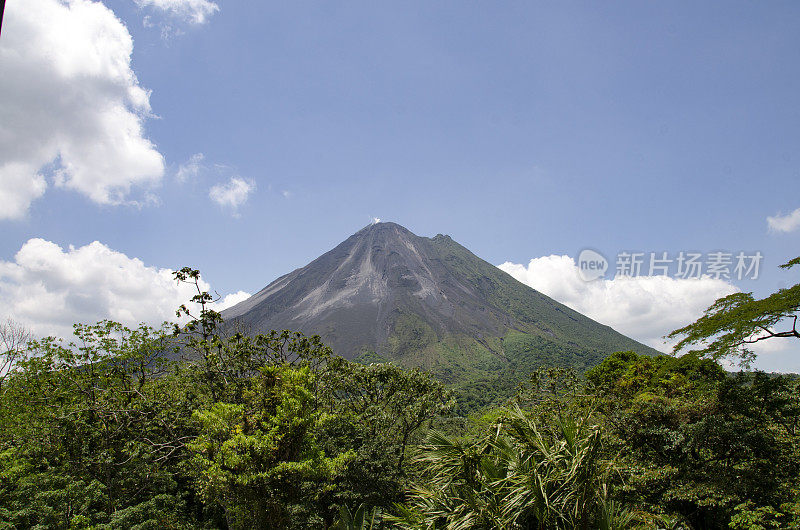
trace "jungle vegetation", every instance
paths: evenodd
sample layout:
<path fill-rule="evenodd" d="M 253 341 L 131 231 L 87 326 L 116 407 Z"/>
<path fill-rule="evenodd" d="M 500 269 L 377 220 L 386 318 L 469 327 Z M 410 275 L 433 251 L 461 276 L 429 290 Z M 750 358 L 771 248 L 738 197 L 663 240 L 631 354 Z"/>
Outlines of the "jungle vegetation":
<path fill-rule="evenodd" d="M 14 323 L 3 325 L 0 382 L 0 528 L 189 529 L 395 528 L 426 529 L 800 528 L 800 385 L 795 377 L 748 371 L 729 373 L 718 362 L 731 356 L 752 361 L 752 341 L 798 339 L 794 324 L 800 304 L 800 284 L 757 301 L 751 294 L 732 295 L 715 303 L 699 321 L 674 333 L 679 349 L 700 346 L 679 356 L 648 356 L 618 351 L 585 372 L 557 366 L 539 369 L 492 406 L 466 413 L 446 386 L 425 372 L 383 363 L 364 364 L 339 358 L 317 338 L 287 331 L 251 336 L 223 331 L 220 315 L 208 307 L 212 295 L 199 289 L 191 304 L 178 309 L 187 325 L 129 328 L 111 321 L 75 326 L 74 340 L 35 339 Z M 175 278 L 199 286 L 199 272 L 185 267 Z M 788 321 L 790 329 L 775 329 Z"/>

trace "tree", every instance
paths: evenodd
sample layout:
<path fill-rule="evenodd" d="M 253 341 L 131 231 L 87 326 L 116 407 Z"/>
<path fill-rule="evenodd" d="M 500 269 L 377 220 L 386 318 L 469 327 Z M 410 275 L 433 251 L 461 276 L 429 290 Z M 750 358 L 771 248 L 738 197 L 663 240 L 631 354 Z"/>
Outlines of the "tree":
<path fill-rule="evenodd" d="M 255 376 L 241 403 L 215 402 L 210 409 L 195 412 L 195 417 L 201 426 L 200 434 L 189 446 L 193 453 L 192 464 L 196 470 L 201 496 L 209 503 L 219 503 L 225 510 L 228 526 L 233 529 L 246 528 L 260 529 L 306 527 L 299 521 L 313 522 L 320 492 L 337 468 L 342 466 L 350 457 L 349 452 L 328 457 L 321 449 L 314 435 L 316 424 L 320 421 L 322 412 L 316 410 L 313 389 L 315 377 L 308 367 L 278 366 L 265 367 Z"/>
<path fill-rule="evenodd" d="M 444 385 L 425 372 L 418 369 L 405 370 L 391 363 L 365 365 L 349 362 L 341 358 L 333 358 L 328 365 L 326 389 L 329 405 L 333 411 L 354 417 L 362 426 L 367 436 L 374 439 L 391 440 L 396 458 L 396 470 L 401 473 L 406 459 L 406 450 L 414 433 L 427 422 L 450 411 L 454 405 L 450 392 L 445 389 Z"/>
<path fill-rule="evenodd" d="M 364 366 L 335 357 L 319 337 L 283 330 L 249 337 L 223 320 L 209 305 L 214 299 L 201 286 L 199 271 L 185 267 L 175 274 L 175 280 L 192 284 L 196 291 L 191 302 L 177 312 L 189 321 L 169 334 L 170 323 L 155 329 L 145 325 L 132 329 L 111 321 L 76 326 L 72 342 L 50 337 L 30 342 L 22 327 L 6 326 L 5 358 L 11 359 L 0 397 L 0 528 L 328 528 L 343 514 L 354 516 L 342 524 L 365 524 L 367 512 L 378 525 L 380 510 L 401 499 L 407 477 L 405 450 L 414 445 L 427 424 L 452 406 L 443 385 L 424 372 L 387 365 Z M 360 506 L 354 513 L 345 509 Z"/>
<path fill-rule="evenodd" d="M 681 523 L 680 528 L 723 529 L 738 520 L 736 528 L 760 528 L 740 525 L 773 514 L 782 522 L 781 528 L 795 528 L 800 519 L 790 514 L 797 509 L 798 466 L 798 443 L 800 439 L 800 406 L 797 382 L 786 376 L 770 376 L 760 372 L 729 375 L 715 361 L 688 354 L 677 358 L 669 356 L 647 357 L 630 352 L 614 353 L 585 376 L 595 392 L 593 401 L 602 417 L 610 449 L 617 454 L 620 472 L 625 484 L 623 502 L 636 508 L 653 525 L 666 517 Z"/>
<path fill-rule="evenodd" d="M 117 323 L 104 321 L 94 325 L 75 325 L 75 341 L 68 343 L 50 337 L 30 343 L 31 354 L 8 379 L 1 397 L 4 412 L 0 417 L 0 520 L 9 521 L 13 528 L 51 527 L 56 528 L 100 527 L 121 528 L 191 527 L 191 494 L 178 464 L 186 453 L 173 441 L 193 436 L 189 423 L 193 402 L 185 400 L 180 388 L 171 386 L 174 367 L 160 356 L 170 340 L 165 328 L 153 329 L 143 325 L 131 330 Z"/>
<path fill-rule="evenodd" d="M 218 312 L 210 308 L 211 304 L 219 300 L 219 295 L 215 298 L 207 291 L 202 290 L 200 283 L 200 271 L 189 267 L 184 267 L 177 271 L 173 272 L 173 276 L 178 284 L 185 283 L 194 286 L 197 294 L 193 295 L 189 302 L 199 305 L 200 310 L 195 314 L 183 303 L 176 311 L 177 318 L 188 317 L 188 322 L 182 329 L 178 324 L 174 324 L 174 332 L 176 336 L 183 334 L 187 339 L 187 345 L 200 352 L 208 360 L 215 342 L 217 329 L 222 322 L 222 317 Z"/>
<path fill-rule="evenodd" d="M 32 339 L 32 335 L 30 331 L 22 325 L 9 318 L 4 322 L 0 324 L 0 390 L 1 392 L 3 383 L 7 377 L 18 365 L 22 361 L 26 359 L 28 343 Z"/>
<path fill-rule="evenodd" d="M 798 313 L 800 309 L 800 283 L 791 287 L 782 289 L 762 299 L 756 299 L 752 293 L 735 293 L 719 299 L 705 311 L 704 315 L 695 322 L 670 333 L 666 338 L 671 339 L 683 337 L 674 347 L 675 354 L 694 344 L 702 347 L 693 351 L 702 356 L 717 360 L 728 357 L 738 358 L 742 366 L 749 366 L 755 358 L 755 353 L 751 350 L 752 344 L 765 340 L 784 338 L 800 339 L 800 331 L 797 327 Z M 784 269 L 789 269 L 800 263 L 800 256 L 780 266 Z M 776 330 L 777 326 L 786 322 L 792 325 L 790 329 Z"/>

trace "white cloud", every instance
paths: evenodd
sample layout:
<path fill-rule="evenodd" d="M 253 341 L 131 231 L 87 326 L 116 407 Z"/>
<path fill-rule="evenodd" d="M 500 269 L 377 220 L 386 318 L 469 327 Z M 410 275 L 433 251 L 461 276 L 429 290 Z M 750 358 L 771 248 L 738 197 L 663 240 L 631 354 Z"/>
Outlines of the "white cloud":
<path fill-rule="evenodd" d="M 141 87 L 131 67 L 132 39 L 124 24 L 103 4 L 88 0 L 28 0 L 8 4 L 0 44 L 0 205 L 0 220 L 24 217 L 31 202 L 45 193 L 46 182 L 42 169 L 49 165 L 56 185 L 78 191 L 101 205 L 125 203 L 133 186 L 151 186 L 158 183 L 164 172 L 164 160 L 151 141 L 144 136 L 143 121 L 150 116 L 149 92 Z"/>
<path fill-rule="evenodd" d="M 665 345 L 662 337 L 666 334 L 696 320 L 717 298 L 739 291 L 735 286 L 723 280 L 706 277 L 687 279 L 677 279 L 661 276 L 618 277 L 612 280 L 600 279 L 588 282 L 582 280 L 573 259 L 566 255 L 560 256 L 553 255 L 532 259 L 527 266 L 506 262 L 498 267 L 524 283 L 585 315 L 645 344 L 663 351 L 670 351 L 670 346 Z"/>
<path fill-rule="evenodd" d="M 30 204 L 36 199 L 43 195 L 47 186 L 44 177 L 38 173 L 38 169 L 35 165 L 23 162 L 0 163 L 0 202 L 2 206 L 0 210 L 0 219 L 17 219 L 23 217 L 26 213 Z"/>
<path fill-rule="evenodd" d="M 176 173 L 176 179 L 181 182 L 184 182 L 192 178 L 197 177 L 203 167 L 201 164 L 205 157 L 203 153 L 196 153 L 189 158 L 185 163 L 180 165 Z"/>
<path fill-rule="evenodd" d="M 213 309 L 217 311 L 222 311 L 239 303 L 249 298 L 251 294 L 241 290 L 227 295 L 213 305 Z"/>
<path fill-rule="evenodd" d="M 91 323 L 108 318 L 133 327 L 142 321 L 155 326 L 164 321 L 174 321 L 176 308 L 189 300 L 196 293 L 191 285 L 175 283 L 170 269 L 147 266 L 140 260 L 113 250 L 97 241 L 79 248 L 70 247 L 66 250 L 51 242 L 41 239 L 30 239 L 19 250 L 12 261 L 0 261 L 0 318 L 10 317 L 28 327 L 37 335 L 71 336 L 73 322 Z M 240 291 L 225 297 L 212 308 L 220 310 L 247 298 L 250 294 Z M 210 290 L 207 282 L 201 281 L 203 290 Z"/>
<path fill-rule="evenodd" d="M 791 232 L 800 228 L 800 208 L 799 208 L 788 214 L 784 215 L 779 214 L 775 216 L 768 216 L 767 219 L 768 226 L 771 231 L 780 232 Z"/>
<path fill-rule="evenodd" d="M 215 3 L 208 0 L 135 0 L 140 7 L 150 7 L 154 9 L 162 11 L 192 24 L 203 24 L 207 22 L 211 16 L 219 10 L 219 6 Z"/>
<path fill-rule="evenodd" d="M 230 208 L 236 216 L 237 209 L 246 202 L 249 196 L 256 188 L 255 182 L 251 180 L 246 180 L 240 177 L 231 177 L 228 183 L 215 185 L 209 190 L 209 197 L 220 206 L 224 208 Z"/>

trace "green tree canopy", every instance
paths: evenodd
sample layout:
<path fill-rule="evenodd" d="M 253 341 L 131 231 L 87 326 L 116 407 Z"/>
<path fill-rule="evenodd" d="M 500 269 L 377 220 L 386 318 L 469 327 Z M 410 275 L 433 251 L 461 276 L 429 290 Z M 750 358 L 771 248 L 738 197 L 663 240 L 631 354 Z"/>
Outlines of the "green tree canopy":
<path fill-rule="evenodd" d="M 693 323 L 672 332 L 665 337 L 669 339 L 681 338 L 674 348 L 674 354 L 693 346 L 700 346 L 694 352 L 702 356 L 718 360 L 724 358 L 738 358 L 742 366 L 749 366 L 756 357 L 751 346 L 760 341 L 783 338 L 800 339 L 800 332 L 797 328 L 798 309 L 800 311 L 800 283 L 788 288 L 784 288 L 762 299 L 756 299 L 752 293 L 735 293 L 719 299 L 705 311 L 703 316 Z M 800 263 L 800 256 L 780 266 L 784 269 L 789 269 Z M 777 329 L 784 324 L 787 329 Z"/>

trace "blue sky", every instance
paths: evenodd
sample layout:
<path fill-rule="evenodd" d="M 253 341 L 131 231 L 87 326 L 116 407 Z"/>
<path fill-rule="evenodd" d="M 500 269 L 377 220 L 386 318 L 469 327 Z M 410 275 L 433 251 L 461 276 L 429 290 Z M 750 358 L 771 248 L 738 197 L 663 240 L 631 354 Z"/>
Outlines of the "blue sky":
<path fill-rule="evenodd" d="M 74 74 L 69 83 L 78 95 L 94 89 L 106 98 L 108 83 L 149 92 L 149 111 L 126 95 L 117 95 L 143 127 L 131 135 L 153 145 L 97 160 L 67 153 L 82 151 L 63 136 L 103 145 L 74 118 L 50 127 L 46 111 L 28 143 L 59 128 L 49 151 L 20 160 L 42 175 L 44 191 L 32 191 L 25 210 L 0 220 L 0 259 L 15 275 L 0 268 L 0 296 L 18 305 L 26 281 L 44 281 L 69 298 L 72 287 L 21 273 L 15 255 L 34 237 L 68 250 L 95 242 L 155 269 L 195 266 L 219 293 L 254 292 L 282 274 L 307 263 L 377 217 L 402 224 L 421 236 L 445 232 L 489 262 L 527 265 L 532 259 L 596 248 L 612 259 L 618 251 L 760 251 L 764 256 L 760 280 L 732 282 L 732 287 L 763 294 L 797 282 L 797 273 L 779 272 L 776 266 L 800 253 L 800 217 L 776 217 L 782 230 L 770 229 L 767 218 L 792 214 L 800 205 L 796 191 L 800 173 L 800 5 L 796 2 L 575 2 L 541 3 L 415 2 L 281 3 L 192 0 L 31 1 L 55 22 L 95 7 L 75 24 L 76 29 L 107 25 L 132 36 L 132 48 L 107 46 L 103 30 L 81 37 L 115 53 L 135 79 L 103 69 Z M 91 104 L 22 88 L 30 73 L 20 70 L 18 85 L 0 83 L 6 106 L 41 110 L 57 99 L 62 114 L 92 112 Z M 0 43 L 0 70 L 13 71 L 14 31 L 45 35 L 23 12 L 28 2 L 9 0 Z M 0 154 L 18 153 L 28 120 L 12 121 L 0 106 Z M 132 159 L 141 165 L 105 200 L 90 188 Z M 211 187 L 229 185 L 233 178 L 249 191 L 223 206 L 210 199 Z M 800 370 L 795 350 L 773 353 L 764 367 Z M 18 186 L 0 167 L 0 195 L 17 193 Z M 179 169 L 201 152 L 188 178 L 178 178 Z M 99 168 L 79 182 L 80 164 Z M 56 39 L 41 41 L 41 58 Z"/>

